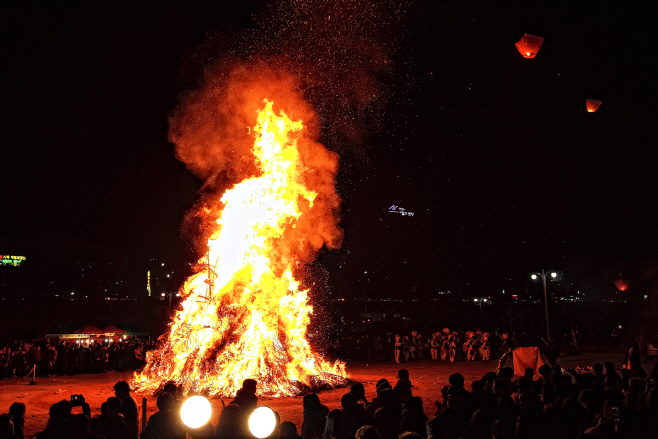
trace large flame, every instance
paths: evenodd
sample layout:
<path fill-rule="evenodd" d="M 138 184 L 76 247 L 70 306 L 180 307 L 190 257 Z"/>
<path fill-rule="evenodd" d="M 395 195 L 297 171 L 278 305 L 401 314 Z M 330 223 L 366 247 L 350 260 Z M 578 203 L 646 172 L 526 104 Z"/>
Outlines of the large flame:
<path fill-rule="evenodd" d="M 181 290 L 182 302 L 157 350 L 148 353 L 146 367 L 134 376 L 133 385 L 137 390 L 155 391 L 165 382 L 172 381 L 182 386 L 185 392 L 207 392 L 211 395 L 232 396 L 240 388 L 245 378 L 258 379 L 258 394 L 265 396 L 289 396 L 298 394 L 305 389 L 340 385 L 346 383 L 344 363 L 337 362 L 332 364 L 313 351 L 307 339 L 307 329 L 313 309 L 308 302 L 308 291 L 299 289 L 300 283 L 293 274 L 301 261 L 295 249 L 317 239 L 312 236 L 299 237 L 300 230 L 318 234 L 304 217 L 314 218 L 318 194 L 304 182 L 313 172 L 307 169 L 297 144 L 305 141 L 303 121 L 293 121 L 281 110 L 278 116 L 273 109 L 273 102 L 267 101 L 258 114 L 256 126 L 251 130 L 254 140 L 252 152 L 260 173 L 243 180 L 226 191 L 221 198 L 222 209 L 208 243 L 208 253 L 198 264 L 199 272 L 188 279 Z M 314 228 L 324 227 L 319 220 Z"/>

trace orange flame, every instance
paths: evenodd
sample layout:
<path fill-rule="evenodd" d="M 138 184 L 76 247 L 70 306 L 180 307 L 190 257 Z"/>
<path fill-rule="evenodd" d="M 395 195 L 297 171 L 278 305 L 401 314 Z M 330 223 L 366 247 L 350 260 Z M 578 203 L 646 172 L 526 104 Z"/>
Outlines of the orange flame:
<path fill-rule="evenodd" d="M 216 221 L 216 228 L 208 240 L 208 254 L 198 262 L 199 272 L 189 278 L 181 290 L 182 302 L 157 350 L 147 353 L 147 366 L 134 376 L 133 387 L 141 391 L 154 391 L 167 381 L 176 382 L 186 392 L 206 392 L 211 395 L 233 396 L 246 378 L 258 379 L 258 394 L 264 396 L 290 396 L 298 394 L 306 388 L 331 387 L 346 383 L 345 363 L 330 363 L 312 349 L 307 339 L 307 329 L 313 309 L 308 302 L 308 290 L 299 290 L 299 282 L 293 274 L 296 268 L 308 261 L 296 255 L 298 247 L 311 246 L 316 249 L 323 245 L 316 236 L 324 225 L 316 210 L 327 208 L 317 191 L 309 188 L 304 180 L 312 179 L 313 170 L 305 168 L 305 161 L 317 160 L 317 155 L 332 156 L 321 145 L 304 138 L 305 128 L 302 121 L 292 121 L 283 110 L 277 116 L 270 101 L 264 100 L 265 107 L 258 111 L 257 124 L 251 131 L 255 138 L 252 150 L 260 174 L 241 180 L 221 196 L 222 211 Z M 312 151 L 300 152 L 299 144 L 322 148 L 314 159 Z"/>

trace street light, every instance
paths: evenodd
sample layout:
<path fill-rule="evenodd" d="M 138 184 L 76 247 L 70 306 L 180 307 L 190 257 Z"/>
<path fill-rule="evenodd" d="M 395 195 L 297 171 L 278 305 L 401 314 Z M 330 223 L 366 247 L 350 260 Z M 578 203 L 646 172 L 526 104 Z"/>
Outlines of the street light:
<path fill-rule="evenodd" d="M 541 276 L 542 281 L 543 285 L 544 298 L 545 310 L 546 328 L 547 332 L 547 344 L 550 344 L 550 331 L 549 324 L 548 301 L 547 295 L 546 278 L 547 274 L 543 269 L 540 273 L 535 273 L 531 274 L 531 280 L 537 280 Z M 558 273 L 554 271 L 549 273 L 552 280 L 557 280 Z"/>

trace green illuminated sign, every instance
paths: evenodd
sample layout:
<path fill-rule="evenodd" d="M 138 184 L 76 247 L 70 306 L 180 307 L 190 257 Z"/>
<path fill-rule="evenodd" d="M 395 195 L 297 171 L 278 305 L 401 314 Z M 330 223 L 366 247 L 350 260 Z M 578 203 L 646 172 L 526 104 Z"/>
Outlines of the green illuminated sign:
<path fill-rule="evenodd" d="M 23 262 L 27 258 L 24 256 L 4 255 L 0 255 L 0 265 L 5 266 L 19 266 L 21 262 Z"/>

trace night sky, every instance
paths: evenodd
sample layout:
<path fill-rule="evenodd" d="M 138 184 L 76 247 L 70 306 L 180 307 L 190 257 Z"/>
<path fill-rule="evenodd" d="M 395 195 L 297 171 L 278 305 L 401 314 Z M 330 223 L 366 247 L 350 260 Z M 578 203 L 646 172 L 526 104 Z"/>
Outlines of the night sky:
<path fill-rule="evenodd" d="M 655 131 L 652 119 L 651 27 L 646 22 L 651 13 L 639 3 L 586 2 L 416 2 L 386 2 L 394 20 L 373 21 L 379 32 L 369 34 L 387 55 L 392 70 L 375 77 L 380 93 L 353 137 L 336 132 L 337 109 L 325 103 L 341 97 L 341 88 L 309 97 L 324 119 L 322 142 L 342 156 L 336 189 L 343 199 L 342 225 L 346 234 L 342 249 L 322 253 L 318 261 L 327 270 L 333 295 L 399 296 L 413 288 L 428 293 L 447 289 L 480 294 L 526 285 L 530 271 L 559 268 L 576 283 L 595 276 L 615 276 L 615 269 L 658 259 Z M 173 145 L 167 141 L 167 117 L 176 107 L 178 94 L 195 83 L 208 63 L 249 52 L 267 35 L 297 26 L 269 4 L 261 1 L 217 2 L 109 2 L 71 5 L 13 1 L 2 15 L 2 145 L 0 157 L 1 253 L 28 256 L 47 273 L 56 273 L 81 255 L 129 255 L 148 252 L 178 264 L 192 262 L 190 246 L 181 235 L 180 225 L 203 183 L 176 160 Z M 526 33 L 546 37 L 535 59 L 523 59 L 513 44 Z M 604 103 L 596 113 L 585 112 L 585 98 L 598 98 Z M 415 213 L 411 218 L 387 212 L 393 203 Z M 323 21 L 327 11 L 313 12 L 313 2 L 292 2 L 309 6 L 316 22 Z M 342 69 L 358 64 L 355 59 L 342 59 Z M 252 48 L 236 50 L 241 41 Z"/>

